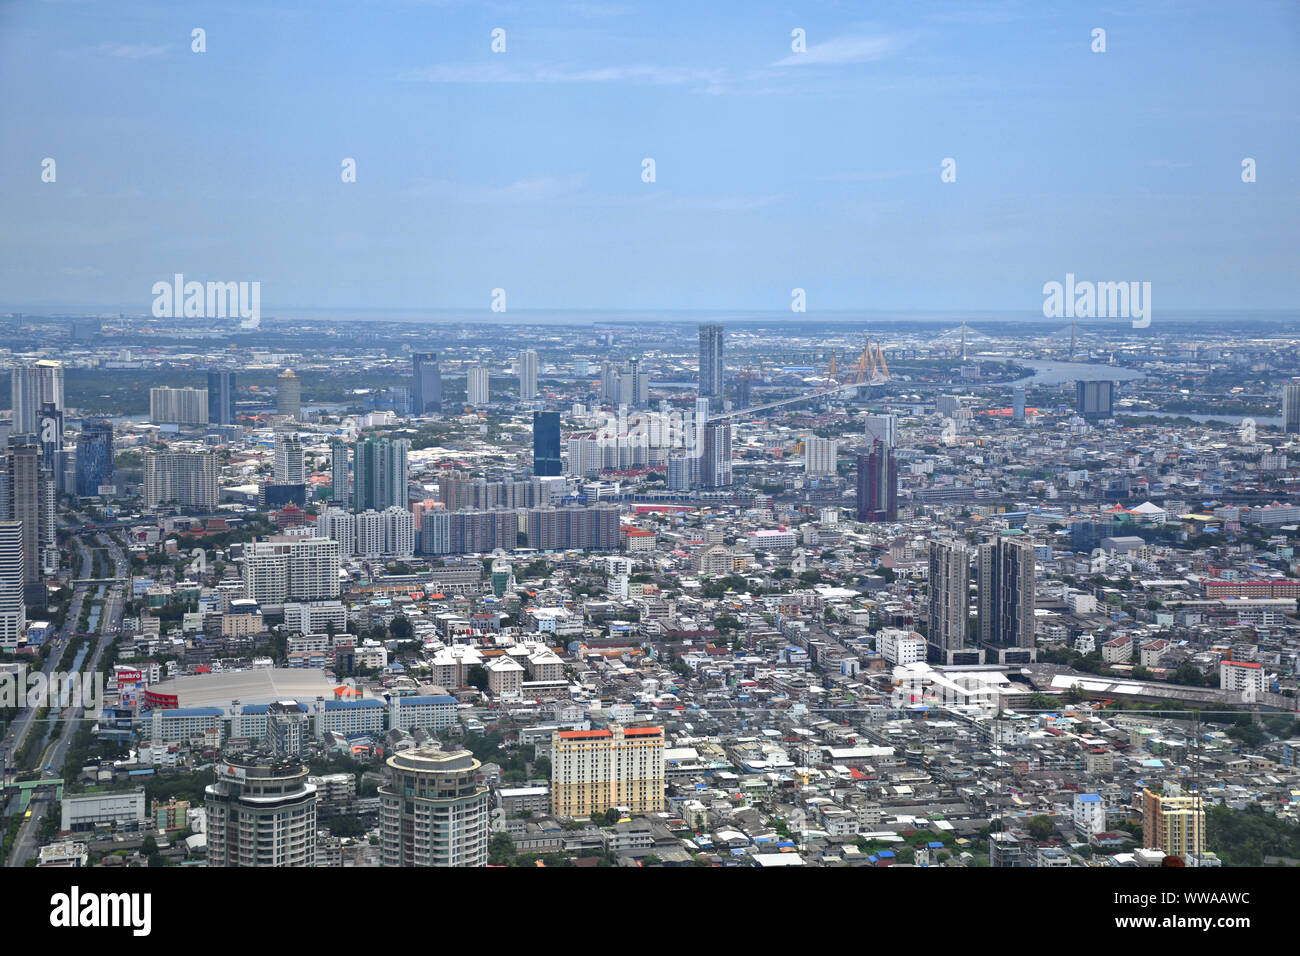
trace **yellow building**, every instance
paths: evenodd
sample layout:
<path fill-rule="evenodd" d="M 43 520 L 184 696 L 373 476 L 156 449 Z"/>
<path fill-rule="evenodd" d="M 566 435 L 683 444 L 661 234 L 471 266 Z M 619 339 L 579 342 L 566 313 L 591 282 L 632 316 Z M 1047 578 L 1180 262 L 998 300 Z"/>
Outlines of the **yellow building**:
<path fill-rule="evenodd" d="M 1204 840 L 1205 813 L 1200 796 L 1158 794 L 1144 788 L 1143 795 L 1143 847 L 1160 849 L 1167 855 L 1186 857 L 1203 855 L 1205 851 Z"/>
<path fill-rule="evenodd" d="M 553 812 L 556 816 L 585 817 L 616 807 L 624 807 L 634 813 L 658 812 L 664 810 L 665 792 L 664 736 L 662 727 L 623 727 L 612 723 L 608 729 L 585 731 L 557 731 L 553 734 L 552 775 Z"/>

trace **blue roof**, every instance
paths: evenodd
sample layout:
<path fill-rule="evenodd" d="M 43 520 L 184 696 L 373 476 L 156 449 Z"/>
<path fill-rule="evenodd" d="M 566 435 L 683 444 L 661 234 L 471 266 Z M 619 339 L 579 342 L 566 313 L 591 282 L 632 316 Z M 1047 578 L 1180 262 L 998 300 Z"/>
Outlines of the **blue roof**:
<path fill-rule="evenodd" d="M 413 705 L 424 704 L 437 704 L 441 705 L 450 704 L 456 705 L 458 702 L 456 697 L 449 695 L 433 695 L 427 696 L 402 697 L 400 707 L 405 708 Z"/>
<path fill-rule="evenodd" d="M 252 715 L 267 714 L 270 704 L 255 704 L 253 705 L 241 705 L 242 712 L 247 715 L 252 714 Z"/>
<path fill-rule="evenodd" d="M 159 711 L 164 717 L 187 717 L 210 716 L 223 716 L 224 712 L 221 708 L 215 707 L 201 707 L 197 708 L 176 708 Z"/>
<path fill-rule="evenodd" d="M 896 857 L 893 851 L 883 850 L 884 851 L 879 851 L 878 856 L 881 858 L 885 858 L 892 859 Z"/>
<path fill-rule="evenodd" d="M 944 843 L 935 841 L 937 842 L 931 842 L 927 844 L 929 848 L 934 849 L 940 849 L 944 847 Z"/>
<path fill-rule="evenodd" d="M 1077 799 L 1083 802 L 1100 802 L 1101 799 L 1099 795 L 1095 794 L 1080 794 Z"/>
<path fill-rule="evenodd" d="M 381 709 L 386 706 L 383 701 L 375 699 L 365 699 L 356 701 L 325 701 L 325 710 L 360 709 Z"/>

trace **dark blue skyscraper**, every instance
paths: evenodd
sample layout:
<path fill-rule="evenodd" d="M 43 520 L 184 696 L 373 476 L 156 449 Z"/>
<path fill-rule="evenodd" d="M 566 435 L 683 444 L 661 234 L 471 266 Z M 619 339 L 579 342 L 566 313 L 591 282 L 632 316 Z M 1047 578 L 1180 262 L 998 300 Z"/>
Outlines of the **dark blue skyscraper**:
<path fill-rule="evenodd" d="M 235 423 L 235 395 L 236 379 L 234 371 L 221 371 L 213 370 L 208 372 L 208 424 L 230 425 Z"/>
<path fill-rule="evenodd" d="M 113 424 L 106 420 L 91 420 L 83 423 L 82 431 L 77 440 L 76 469 L 76 495 L 81 496 L 93 496 L 98 494 L 100 486 L 112 484 L 114 468 Z"/>
<path fill-rule="evenodd" d="M 416 353 L 412 355 L 413 373 L 411 393 L 412 405 L 412 414 L 418 416 L 441 411 L 441 378 L 436 353 Z"/>
<path fill-rule="evenodd" d="M 533 415 L 533 471 L 535 476 L 557 476 L 562 474 L 560 416 L 558 412 L 548 411 L 535 411 Z"/>

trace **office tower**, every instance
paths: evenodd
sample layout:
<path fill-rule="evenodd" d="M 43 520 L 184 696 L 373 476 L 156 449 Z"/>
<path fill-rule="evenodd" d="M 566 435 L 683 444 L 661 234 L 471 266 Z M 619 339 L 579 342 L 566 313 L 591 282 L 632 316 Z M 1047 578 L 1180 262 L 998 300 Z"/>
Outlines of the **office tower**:
<path fill-rule="evenodd" d="M 490 370 L 485 366 L 472 366 L 467 373 L 467 402 L 473 406 L 480 406 L 489 404 L 490 396 Z"/>
<path fill-rule="evenodd" d="M 1149 788 L 1144 788 L 1142 798 L 1143 824 L 1143 847 L 1159 849 L 1168 855 L 1199 859 L 1205 852 L 1205 812 L 1201 797 L 1172 793 L 1155 793 Z"/>
<path fill-rule="evenodd" d="M 1086 419 L 1107 419 L 1113 417 L 1113 403 L 1114 383 L 1109 381 L 1079 381 L 1076 383 L 1077 409 L 1079 414 Z"/>
<path fill-rule="evenodd" d="M 886 448 L 896 448 L 896 416 L 888 414 L 868 415 L 865 420 L 865 432 L 866 440 L 869 444 L 879 440 Z"/>
<path fill-rule="evenodd" d="M 11 652 L 25 635 L 26 619 L 23 527 L 20 521 L 0 520 L 0 648 Z"/>
<path fill-rule="evenodd" d="M 277 378 L 277 387 L 276 404 L 277 414 L 285 415 L 293 419 L 299 418 L 301 411 L 301 382 L 291 369 L 286 369 Z"/>
<path fill-rule="evenodd" d="M 232 867 L 311 867 L 316 865 L 318 787 L 308 781 L 309 769 L 295 758 L 276 758 L 263 754 L 243 754 L 222 758 L 216 766 L 216 782 L 205 788 L 207 823 L 207 866 Z"/>
<path fill-rule="evenodd" d="M 208 419 L 208 394 L 204 389 L 190 388 L 155 387 L 150 389 L 150 421 L 155 424 L 197 425 L 206 423 Z"/>
<path fill-rule="evenodd" d="M 1282 422 L 1285 433 L 1300 433 L 1300 383 L 1292 383 L 1282 386 Z"/>
<path fill-rule="evenodd" d="M 224 370 L 210 370 L 207 375 L 207 395 L 208 413 L 207 420 L 208 424 L 229 425 L 235 423 L 235 404 L 236 372 Z"/>
<path fill-rule="evenodd" d="M 340 592 L 339 572 L 341 556 L 339 542 L 328 538 L 278 535 L 245 545 L 243 576 L 245 596 L 263 605 L 277 606 L 289 601 L 337 600 Z"/>
<path fill-rule="evenodd" d="M 732 484 L 732 428 L 729 422 L 707 423 L 704 430 L 700 470 L 701 482 L 706 489 L 713 489 L 726 487 Z"/>
<path fill-rule="evenodd" d="M 620 376 L 616 367 L 612 362 L 604 361 L 601 365 L 601 402 L 607 405 L 619 402 Z"/>
<path fill-rule="evenodd" d="M 862 522 L 897 521 L 897 474 L 894 450 L 879 440 L 872 443 L 870 452 L 857 454 L 856 520 Z"/>
<path fill-rule="evenodd" d="M 336 439 L 331 442 L 331 491 L 329 500 L 333 504 L 338 504 L 346 507 L 349 500 L 349 446 L 343 441 Z"/>
<path fill-rule="evenodd" d="M 113 425 L 107 419 L 83 421 L 82 430 L 77 440 L 75 461 L 76 467 L 75 494 L 85 497 L 99 495 L 99 487 L 112 484 L 114 472 L 114 454 Z"/>
<path fill-rule="evenodd" d="M 824 439 L 810 435 L 805 441 L 805 473 L 810 476 L 824 476 L 837 474 L 837 461 L 838 443 L 832 439 Z"/>
<path fill-rule="evenodd" d="M 53 402 L 41 403 L 38 414 L 36 439 L 41 451 L 41 459 L 42 467 L 55 472 L 58 464 L 58 454 L 63 448 L 64 414 Z"/>
<path fill-rule="evenodd" d="M 936 409 L 939 414 L 945 417 L 953 417 L 961 406 L 961 400 L 959 396 L 953 395 L 940 395 L 936 400 Z"/>
<path fill-rule="evenodd" d="M 307 709 L 297 702 L 292 700 L 273 702 L 267 706 L 266 717 L 266 732 L 264 740 L 265 746 L 275 758 L 296 758 L 302 756 L 304 740 L 309 733 L 309 715 Z"/>
<path fill-rule="evenodd" d="M 305 484 L 304 457 L 303 445 L 300 438 L 293 432 L 276 432 L 274 440 L 274 481 L 278 484 Z"/>
<path fill-rule="evenodd" d="M 947 663 L 947 652 L 965 647 L 968 639 L 970 564 L 970 549 L 964 544 L 953 541 L 932 541 L 929 545 L 929 607 L 927 640 L 933 657 L 943 663 Z"/>
<path fill-rule="evenodd" d="M 418 417 L 431 413 L 441 412 L 442 407 L 441 376 L 437 353 L 416 353 L 412 355 L 413 373 L 411 393 L 412 405 L 412 414 Z"/>
<path fill-rule="evenodd" d="M 64 368 L 59 362 L 41 360 L 34 363 L 13 366 L 11 373 L 11 406 L 13 410 L 13 434 L 31 434 L 37 432 L 37 417 L 41 404 L 51 403 L 61 412 L 64 408 Z"/>
<path fill-rule="evenodd" d="M 203 512 L 215 511 L 218 499 L 218 466 L 216 452 L 211 450 L 183 451 L 178 449 L 145 454 L 144 485 L 145 507 L 152 510 L 163 504 L 174 504 L 186 509 Z"/>
<path fill-rule="evenodd" d="M 1024 386 L 1015 386 L 1013 390 L 1013 421 L 1025 421 L 1026 391 Z"/>
<path fill-rule="evenodd" d="M 355 447 L 353 511 L 358 513 L 369 510 L 380 511 L 392 506 L 407 507 L 408 458 L 409 442 L 404 439 L 371 438 L 359 440 Z"/>
<path fill-rule="evenodd" d="M 552 813 L 564 817 L 585 817 L 623 806 L 633 813 L 656 813 L 664 810 L 665 798 L 664 736 L 662 727 L 623 727 L 612 722 L 607 729 L 586 731 L 554 731 L 552 738 Z"/>
<path fill-rule="evenodd" d="M 521 401 L 531 401 L 537 397 L 538 356 L 534 350 L 525 350 L 518 353 L 517 366 L 519 389 L 519 396 Z"/>
<path fill-rule="evenodd" d="M 1030 541 L 999 536 L 995 541 L 982 543 L 978 549 L 978 609 L 980 641 L 984 646 L 999 647 L 1032 648 L 1034 644 L 1035 616 L 1035 550 Z"/>
<path fill-rule="evenodd" d="M 449 751 L 427 748 L 405 750 L 387 759 L 388 780 L 379 787 L 381 862 L 385 866 L 479 867 L 487 864 L 490 820 L 488 787 L 478 782 L 479 761 L 467 750 Z"/>
<path fill-rule="evenodd" d="M 723 330 L 720 325 L 700 325 L 699 330 L 699 361 L 698 392 L 700 396 L 709 397 L 722 396 L 724 387 Z"/>
<path fill-rule="evenodd" d="M 560 416 L 558 412 L 550 411 L 534 411 L 533 416 L 533 475 L 538 476 L 560 476 L 563 472 L 563 465 L 561 455 L 561 439 Z"/>

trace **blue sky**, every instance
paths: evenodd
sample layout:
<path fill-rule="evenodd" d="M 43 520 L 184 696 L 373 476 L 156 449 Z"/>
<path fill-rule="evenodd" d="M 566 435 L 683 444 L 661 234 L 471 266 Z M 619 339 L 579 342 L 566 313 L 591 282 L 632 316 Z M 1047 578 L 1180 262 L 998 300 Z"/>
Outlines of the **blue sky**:
<path fill-rule="evenodd" d="M 492 288 L 506 288 L 510 309 L 788 309 L 792 287 L 807 289 L 808 309 L 1039 310 L 1042 285 L 1072 272 L 1082 279 L 1151 281 L 1155 310 L 1293 308 L 1300 297 L 1300 106 L 1300 5 L 1290 2 L 685 3 L 611 2 L 110 3 L 0 2 L 0 308 L 150 310 L 152 284 L 181 271 L 190 280 L 261 281 L 263 313 L 302 308 L 488 309 Z M 206 30 L 207 53 L 190 52 L 192 28 Z M 1256 159 L 1258 182 L 1241 182 L 1242 158 Z M 343 158 L 357 160 L 357 183 L 340 181 Z M 40 182 L 43 158 L 56 159 L 57 182 Z M 792 29 L 806 30 L 807 53 L 791 52 Z M 506 53 L 491 52 L 492 29 L 506 30 Z M 941 183 L 941 162 L 956 160 L 957 182 Z M 1106 53 L 1090 51 L 1095 27 L 1106 29 Z M 641 182 L 644 157 L 655 159 L 657 182 Z"/>

